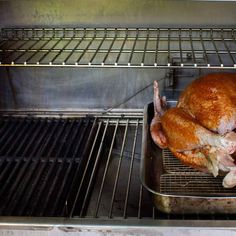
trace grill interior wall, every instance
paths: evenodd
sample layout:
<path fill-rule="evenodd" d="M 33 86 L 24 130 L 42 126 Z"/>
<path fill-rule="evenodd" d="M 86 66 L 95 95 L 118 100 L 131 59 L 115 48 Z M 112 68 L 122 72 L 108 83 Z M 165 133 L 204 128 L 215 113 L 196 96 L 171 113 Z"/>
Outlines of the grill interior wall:
<path fill-rule="evenodd" d="M 88 69 L 66 68 L 0 68 L 0 85 L 2 89 L 0 96 L 0 107 L 2 110 L 7 109 L 38 109 L 61 110 L 69 110 L 98 108 L 107 109 L 125 100 L 139 90 L 151 84 L 153 80 L 165 77 L 165 71 L 149 70 L 141 69 L 137 70 L 133 69 Z M 143 108 L 145 104 L 152 100 L 152 85 L 139 94 L 119 108 Z"/>
<path fill-rule="evenodd" d="M 65 26 L 76 27 L 100 26 L 125 27 L 131 26 L 144 27 L 192 27 L 197 26 L 201 27 L 214 26 L 228 27 L 233 26 L 236 19 L 235 9 L 236 3 L 229 1 L 224 2 L 218 1 L 158 1 L 152 0 L 147 2 L 140 0 L 136 1 L 132 0 L 115 1 L 103 0 L 98 2 L 83 0 L 75 1 L 71 4 L 64 0 L 55 1 L 51 0 L 47 1 L 0 1 L 0 27 L 61 27 Z M 109 108 L 124 100 L 139 90 L 147 86 L 155 79 L 159 79 L 164 77 L 167 70 L 145 69 L 133 70 L 129 68 L 125 69 L 92 69 L 52 68 L 0 68 L 0 83 L 2 90 L 0 100 L 0 109 L 55 109 L 102 108 Z M 151 86 L 119 108 L 143 108 L 143 106 L 152 100 L 152 88 Z"/>
<path fill-rule="evenodd" d="M 173 0 L 151 0 L 147 1 L 137 0 L 130 0 L 114 1 L 104 0 L 98 1 L 88 0 L 78 0 L 70 1 L 70 5 L 67 0 L 29 1 L 25 0 L 21 1 L 13 0 L 15 1 L 0 1 L 0 27 L 34 27 L 39 26 L 56 27 L 70 26 L 81 27 L 98 26 L 103 27 L 107 26 L 128 27 L 134 26 L 139 27 L 155 27 L 160 26 L 171 27 L 175 26 L 180 27 L 189 27 L 200 26 L 204 27 L 211 26 L 234 26 L 235 20 L 235 2 L 231 1 L 191 1 L 181 0 L 177 1 Z"/>

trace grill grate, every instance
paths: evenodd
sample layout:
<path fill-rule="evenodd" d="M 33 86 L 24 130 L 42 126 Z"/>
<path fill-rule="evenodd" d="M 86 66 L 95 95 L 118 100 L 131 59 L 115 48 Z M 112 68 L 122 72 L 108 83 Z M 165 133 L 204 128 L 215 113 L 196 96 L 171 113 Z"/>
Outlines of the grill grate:
<path fill-rule="evenodd" d="M 63 28 L 25 28 L 7 29 L 2 29 L 0 45 L 0 65 L 5 66 L 46 66 L 101 67 L 146 67 L 175 68 L 179 67 L 198 68 L 235 68 L 236 64 L 236 46 L 235 42 L 236 32 L 234 28 L 227 29 L 201 28 L 188 29 L 166 28 Z M 180 59 L 178 63 L 173 61 L 176 58 Z"/>
<path fill-rule="evenodd" d="M 141 186 L 139 179 L 139 167 L 141 147 L 142 121 L 142 116 L 134 118 L 99 118 L 95 119 L 81 118 L 28 118 L 4 117 L 0 119 L 1 146 L 0 151 L 0 182 L 1 186 L 0 193 L 0 215 L 23 216 L 41 216 L 90 217 L 124 218 L 150 216 L 153 207 L 146 190 Z"/>
<path fill-rule="evenodd" d="M 95 180 L 92 175 L 88 185 L 88 189 L 94 184 L 89 198 L 85 197 L 80 215 L 74 215 L 78 217 L 95 218 L 106 218 L 110 219 L 119 218 L 139 218 L 152 215 L 152 204 L 147 193 L 140 184 L 139 177 L 139 168 L 141 148 L 141 144 L 142 124 L 141 119 L 118 119 L 113 122 L 107 120 L 103 122 L 104 129 L 101 135 L 101 144 L 103 143 L 104 147 L 103 147 L 101 160 L 97 169 L 97 172 Z"/>
<path fill-rule="evenodd" d="M 184 165 L 175 157 L 173 155 L 168 149 L 163 149 L 163 166 L 166 173 L 161 176 L 161 188 L 160 190 L 162 194 L 190 195 L 200 195 L 207 194 L 211 196 L 235 196 L 236 192 L 236 188 L 230 189 L 223 188 L 222 184 L 223 176 L 214 177 L 210 174 L 206 174 L 190 167 Z"/>
<path fill-rule="evenodd" d="M 74 189 L 77 189 L 78 182 L 81 174 L 81 168 L 87 158 L 86 153 L 91 141 L 93 130 L 96 122 L 91 119 L 54 119 L 40 118 L 36 119 L 22 118 L 4 118 L 1 122 L 1 134 L 3 134 L 1 139 L 0 162 L 1 171 L 0 178 L 0 186 L 1 184 L 0 195 L 1 202 L 0 209 L 1 215 L 22 215 L 45 216 L 66 215 L 65 210 L 66 200 L 72 197 Z M 67 189 L 70 184 L 70 191 Z"/>
<path fill-rule="evenodd" d="M 111 220 L 138 219 L 165 219 L 169 220 L 176 219 L 217 219 L 226 220 L 235 219 L 235 215 L 183 215 L 173 215 L 161 213 L 153 207 L 152 201 L 146 189 L 142 187 L 139 177 L 139 171 L 142 136 L 142 116 L 132 117 L 115 116 L 109 118 L 105 117 L 91 118 L 26 118 L 4 117 L 0 118 L 0 141 L 1 145 L 0 168 L 0 215 L 17 216 L 67 217 L 93 219 L 107 219 Z M 165 178 L 172 178 L 174 174 L 166 174 Z M 181 175 L 177 182 L 182 183 Z M 194 181 L 198 181 L 196 176 Z"/>

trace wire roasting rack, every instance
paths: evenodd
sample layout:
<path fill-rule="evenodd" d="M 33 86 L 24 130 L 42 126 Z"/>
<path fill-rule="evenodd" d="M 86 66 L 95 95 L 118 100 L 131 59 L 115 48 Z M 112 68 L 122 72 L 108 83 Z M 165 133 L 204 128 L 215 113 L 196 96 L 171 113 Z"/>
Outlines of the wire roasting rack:
<path fill-rule="evenodd" d="M 211 68 L 232 69 L 236 68 L 236 32 L 234 28 L 128 28 L 5 28 L 1 30 L 0 45 L 0 66 L 43 66 L 76 67 L 122 67 L 145 68 L 175 68 L 179 67 L 188 68 Z M 179 59 L 177 63 L 173 61 L 176 57 Z"/>

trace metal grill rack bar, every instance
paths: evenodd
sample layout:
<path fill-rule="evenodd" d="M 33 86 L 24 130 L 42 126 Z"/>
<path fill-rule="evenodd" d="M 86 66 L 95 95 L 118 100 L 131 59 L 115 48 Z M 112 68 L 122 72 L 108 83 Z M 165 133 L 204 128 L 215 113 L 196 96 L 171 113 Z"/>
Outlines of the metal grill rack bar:
<path fill-rule="evenodd" d="M 102 67 L 166 68 L 176 68 L 180 67 L 187 68 L 212 68 L 231 69 L 236 68 L 236 43 L 235 38 L 236 32 L 234 28 L 127 28 L 13 28 L 6 28 L 1 30 L 0 45 L 0 66 L 35 66 Z M 177 64 L 174 60 L 179 59 Z"/>
<path fill-rule="evenodd" d="M 120 118 L 111 124 L 109 119 L 103 122 L 103 131 L 101 135 L 101 143 L 103 146 L 102 156 L 100 158 L 99 168 L 97 168 L 97 173 L 96 178 L 90 177 L 93 181 L 93 189 L 91 192 L 90 199 L 84 198 L 83 206 L 87 204 L 87 208 L 83 207 L 78 217 L 86 218 L 105 219 L 136 219 L 149 217 L 152 218 L 153 207 L 147 192 L 142 186 L 139 179 L 139 169 L 141 150 L 142 119 L 137 117 L 132 119 Z M 89 180 L 89 182 L 89 188 L 91 185 Z M 121 120 L 126 121 L 121 123 Z"/>

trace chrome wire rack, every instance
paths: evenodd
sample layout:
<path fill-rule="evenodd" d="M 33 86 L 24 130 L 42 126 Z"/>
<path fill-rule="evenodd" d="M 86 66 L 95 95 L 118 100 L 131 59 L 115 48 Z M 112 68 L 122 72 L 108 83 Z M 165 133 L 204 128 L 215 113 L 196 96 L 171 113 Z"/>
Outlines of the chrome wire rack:
<path fill-rule="evenodd" d="M 155 68 L 175 68 L 179 67 L 194 68 L 222 68 L 231 69 L 236 68 L 236 30 L 232 28 L 223 29 L 223 28 L 134 28 L 18 28 L 14 29 L 10 28 L 5 28 L 1 30 L 0 50 L 0 66 L 47 66 L 90 67 L 114 67 Z"/>
<path fill-rule="evenodd" d="M 165 173 L 161 175 L 160 192 L 164 194 L 188 195 L 196 195 L 196 196 L 200 195 L 204 192 L 205 194 L 209 194 L 212 196 L 235 196 L 235 188 L 223 188 L 222 183 L 224 176 L 220 176 L 215 177 L 211 174 L 205 173 L 184 165 L 184 164 L 172 154 L 169 149 L 163 149 L 162 153 L 163 157 L 163 166 Z"/>
<path fill-rule="evenodd" d="M 162 150 L 163 162 L 163 167 L 166 173 L 170 174 L 174 174 L 183 173 L 191 174 L 195 175 L 197 171 L 198 174 L 202 174 L 204 172 L 199 172 L 199 171 L 188 166 L 182 164 L 178 158 L 174 157 L 172 153 L 171 153 L 169 149 L 164 149 Z"/>

